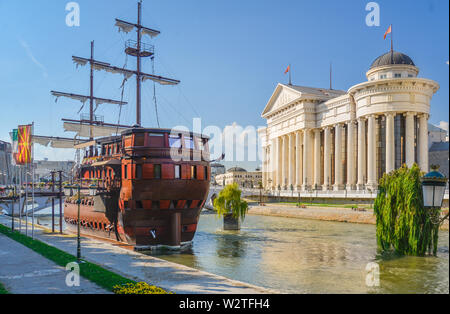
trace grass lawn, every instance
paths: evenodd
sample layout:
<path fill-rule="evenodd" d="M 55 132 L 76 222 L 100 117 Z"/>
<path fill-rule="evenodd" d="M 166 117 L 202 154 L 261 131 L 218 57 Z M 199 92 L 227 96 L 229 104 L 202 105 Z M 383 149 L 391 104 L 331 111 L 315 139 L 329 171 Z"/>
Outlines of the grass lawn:
<path fill-rule="evenodd" d="M 12 232 L 12 230 L 4 225 L 0 224 L 0 233 L 3 234 L 29 248 L 60 266 L 65 267 L 68 263 L 77 261 L 76 257 L 52 246 L 46 244 L 38 240 L 31 239 L 31 238 L 16 231 Z M 112 292 L 118 288 L 116 286 L 134 285 L 138 284 L 134 281 L 126 278 L 87 261 L 83 261 L 80 265 L 80 275 L 101 287 Z M 0 294 L 4 289 L 0 283 Z"/>
<path fill-rule="evenodd" d="M 8 294 L 8 292 L 0 282 L 0 295 L 3 294 Z"/>

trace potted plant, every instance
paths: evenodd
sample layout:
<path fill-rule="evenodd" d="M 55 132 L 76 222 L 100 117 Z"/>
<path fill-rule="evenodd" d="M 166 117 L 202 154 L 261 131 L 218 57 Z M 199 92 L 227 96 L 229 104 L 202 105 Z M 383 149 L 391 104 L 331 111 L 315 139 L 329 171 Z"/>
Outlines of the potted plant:
<path fill-rule="evenodd" d="M 241 200 L 241 191 L 237 183 L 232 184 L 227 186 L 220 192 L 218 197 L 214 201 L 214 208 L 216 209 L 218 217 L 223 217 L 223 222 L 224 230 L 240 230 L 240 222 L 244 220 L 246 215 L 248 211 L 248 202 Z"/>

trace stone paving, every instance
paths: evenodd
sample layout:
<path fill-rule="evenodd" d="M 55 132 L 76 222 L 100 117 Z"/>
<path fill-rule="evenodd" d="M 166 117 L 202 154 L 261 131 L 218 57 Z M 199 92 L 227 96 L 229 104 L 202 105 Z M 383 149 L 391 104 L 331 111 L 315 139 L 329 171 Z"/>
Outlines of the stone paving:
<path fill-rule="evenodd" d="M 80 278 L 80 286 L 69 287 L 66 283 L 66 276 L 70 273 L 63 268 L 28 248 L 0 233 L 0 281 L 5 287 L 7 291 L 13 294 L 104 294 L 108 292 L 95 284 L 83 278 Z"/>
<path fill-rule="evenodd" d="M 120 245 L 97 240 L 89 238 L 82 237 L 81 245 L 82 247 L 82 255 L 85 260 L 95 263 L 109 270 L 136 281 L 143 281 L 148 283 L 179 294 L 243 294 L 280 293 L 277 291 L 271 290 L 216 275 L 142 254 L 125 248 Z M 39 227 L 35 227 L 35 238 L 55 247 L 76 256 L 76 237 L 72 235 L 51 234 L 46 228 Z M 0 215 L 0 223 L 10 227 L 11 225 L 11 218 L 6 216 Z M 0 255 L 0 260 L 4 259 Z M 0 281 L 4 282 L 2 278 Z"/>

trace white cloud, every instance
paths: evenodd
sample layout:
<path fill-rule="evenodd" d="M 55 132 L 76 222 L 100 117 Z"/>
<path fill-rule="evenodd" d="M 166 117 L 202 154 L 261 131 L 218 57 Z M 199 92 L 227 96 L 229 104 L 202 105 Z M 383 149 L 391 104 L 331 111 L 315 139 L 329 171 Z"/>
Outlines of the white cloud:
<path fill-rule="evenodd" d="M 43 74 L 44 78 L 47 78 L 48 76 L 47 70 L 45 66 L 40 63 L 33 55 L 29 46 L 26 42 L 21 39 L 19 39 L 19 41 L 21 45 L 25 50 L 28 56 L 35 65 L 42 69 Z"/>

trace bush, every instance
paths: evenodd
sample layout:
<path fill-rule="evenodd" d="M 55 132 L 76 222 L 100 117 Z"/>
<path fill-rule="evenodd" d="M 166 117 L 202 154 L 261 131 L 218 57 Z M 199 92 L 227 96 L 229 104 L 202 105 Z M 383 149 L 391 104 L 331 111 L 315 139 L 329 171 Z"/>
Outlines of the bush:
<path fill-rule="evenodd" d="M 424 208 L 423 203 L 422 189 L 420 180 L 421 172 L 417 164 L 414 164 L 411 169 L 405 166 L 390 173 L 384 175 L 379 184 L 379 192 L 374 204 L 374 212 L 376 216 L 376 226 L 377 242 L 380 249 L 387 252 L 392 246 L 397 253 L 404 255 L 424 256 L 428 252 L 432 251 L 436 256 L 438 237 L 439 225 L 433 224 L 431 220 L 431 215 L 437 214 Z"/>
<path fill-rule="evenodd" d="M 113 292 L 116 294 L 128 294 L 126 295 L 134 294 L 138 295 L 139 294 L 173 294 L 167 292 L 161 288 L 155 286 L 151 286 L 144 282 L 141 282 L 137 283 L 130 283 L 123 285 L 117 285 L 113 287 Z"/>
<path fill-rule="evenodd" d="M 234 218 L 238 218 L 245 219 L 248 209 L 248 203 L 241 200 L 241 191 L 239 188 L 237 182 L 227 186 L 220 192 L 218 197 L 214 201 L 214 207 L 217 211 L 217 214 L 219 217 L 231 214 Z"/>

